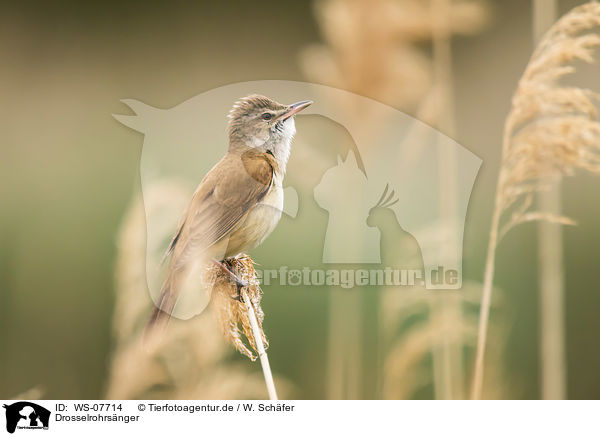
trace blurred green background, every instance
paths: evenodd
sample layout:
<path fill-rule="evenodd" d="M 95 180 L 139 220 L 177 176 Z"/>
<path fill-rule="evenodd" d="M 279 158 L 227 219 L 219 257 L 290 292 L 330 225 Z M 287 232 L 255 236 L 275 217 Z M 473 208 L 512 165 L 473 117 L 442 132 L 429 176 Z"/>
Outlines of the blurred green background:
<path fill-rule="evenodd" d="M 321 40 L 310 2 L 169 2 L 24 2 L 3 6 L 0 21 L 0 139 L 0 398 L 8 398 L 34 386 L 42 386 L 48 399 L 94 399 L 103 396 L 110 359 L 116 237 L 123 216 L 139 186 L 139 160 L 143 136 L 115 122 L 110 114 L 126 112 L 119 100 L 132 97 L 161 108 L 169 108 L 201 92 L 233 82 L 268 79 L 305 80 L 297 55 L 307 44 Z M 457 122 L 456 140 L 484 160 L 471 200 L 464 245 L 464 278 L 481 281 L 500 152 L 502 129 L 513 91 L 532 51 L 531 11 L 529 2 L 496 0 L 489 28 L 474 37 L 453 39 L 455 102 Z M 564 210 L 580 224 L 565 230 L 568 397 L 579 399 L 600 398 L 600 349 L 595 334 L 600 328 L 600 294 L 597 280 L 600 233 L 597 177 L 581 176 L 564 183 Z M 271 341 L 270 356 L 272 368 L 296 384 L 298 398 L 325 398 L 328 297 L 321 289 L 305 290 L 265 287 L 264 309 L 267 314 L 266 329 Z M 498 251 L 496 285 L 504 290 L 504 309 L 509 319 L 507 346 L 502 357 L 506 375 L 503 382 L 516 399 L 539 398 L 536 230 L 528 224 L 510 233 Z M 366 358 L 363 397 L 375 397 L 369 385 L 375 377 Z M 274 244 L 259 248 L 261 263 L 266 265 L 277 248 Z M 376 323 L 372 301 L 366 296 L 364 324 Z M 560 14 L 582 2 L 560 0 Z M 283 223 L 282 232 L 294 232 L 289 223 Z"/>

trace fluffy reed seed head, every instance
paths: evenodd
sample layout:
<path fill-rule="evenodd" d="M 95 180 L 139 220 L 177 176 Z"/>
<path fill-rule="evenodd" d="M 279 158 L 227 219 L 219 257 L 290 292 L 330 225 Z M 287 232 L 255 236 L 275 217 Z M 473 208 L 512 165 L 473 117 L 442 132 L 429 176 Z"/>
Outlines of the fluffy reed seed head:
<path fill-rule="evenodd" d="M 257 352 L 256 340 L 251 327 L 247 308 L 238 293 L 237 286 L 231 280 L 228 274 L 216 265 L 211 265 L 208 272 L 209 278 L 209 283 L 212 283 L 211 300 L 215 315 L 225 339 L 231 344 L 242 354 L 254 361 L 258 358 L 243 340 L 242 335 L 246 338 L 251 348 Z M 247 294 L 255 312 L 264 347 L 268 349 L 268 341 L 263 331 L 262 324 L 264 317 L 264 313 L 260 305 L 262 297 L 262 291 L 259 284 L 253 262 L 248 255 L 243 254 L 235 258 L 227 259 L 225 262 L 231 270 L 235 272 L 238 277 L 247 282 L 249 286 L 243 288 L 239 291 Z"/>
<path fill-rule="evenodd" d="M 594 62 L 593 51 L 600 43 L 600 35 L 589 32 L 600 25 L 600 3 L 593 2 L 575 8 L 563 17 L 544 35 L 527 66 L 512 100 L 512 107 L 505 124 L 502 161 L 499 179 L 496 207 L 505 214 L 510 208 L 512 212 L 501 227 L 501 236 L 517 224 L 535 220 L 544 220 L 565 224 L 574 224 L 569 218 L 535 211 L 532 205 L 535 192 L 546 189 L 544 182 L 560 176 L 573 174 L 574 170 L 581 169 L 596 173 L 600 171 L 600 130 L 595 103 L 600 95 L 588 89 L 560 84 L 560 79 L 575 72 L 574 61 L 581 61 L 590 64 Z"/>

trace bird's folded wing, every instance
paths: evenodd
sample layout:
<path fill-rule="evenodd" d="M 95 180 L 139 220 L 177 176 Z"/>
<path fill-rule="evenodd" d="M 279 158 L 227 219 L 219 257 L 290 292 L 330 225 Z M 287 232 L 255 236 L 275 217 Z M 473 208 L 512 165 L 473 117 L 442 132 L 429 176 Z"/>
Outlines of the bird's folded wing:
<path fill-rule="evenodd" d="M 173 252 L 176 267 L 186 263 L 190 255 L 200 253 L 230 234 L 237 224 L 244 219 L 248 211 L 255 205 L 261 201 L 268 191 L 273 181 L 274 163 L 272 156 L 251 149 L 241 154 L 228 154 L 208 173 L 200 184 L 193 197 L 183 222 L 173 240 L 168 252 Z"/>

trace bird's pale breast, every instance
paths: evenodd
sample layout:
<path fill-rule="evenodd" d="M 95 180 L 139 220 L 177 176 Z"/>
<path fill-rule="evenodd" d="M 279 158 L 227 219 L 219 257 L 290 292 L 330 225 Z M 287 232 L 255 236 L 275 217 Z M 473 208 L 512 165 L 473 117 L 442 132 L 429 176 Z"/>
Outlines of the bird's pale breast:
<path fill-rule="evenodd" d="M 258 245 L 273 231 L 281 217 L 283 206 L 283 191 L 281 183 L 278 177 L 275 177 L 271 188 L 260 203 L 252 207 L 243 220 L 237 225 L 235 230 L 230 235 L 225 257 L 231 257 L 251 249 Z"/>

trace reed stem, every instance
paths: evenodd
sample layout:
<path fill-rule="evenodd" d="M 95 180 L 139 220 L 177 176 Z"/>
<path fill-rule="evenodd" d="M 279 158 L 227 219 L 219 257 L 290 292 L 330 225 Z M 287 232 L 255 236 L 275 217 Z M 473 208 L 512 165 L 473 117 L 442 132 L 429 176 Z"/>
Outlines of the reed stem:
<path fill-rule="evenodd" d="M 489 242 L 485 267 L 483 289 L 478 329 L 478 333 L 474 374 L 471 396 L 471 400 L 476 400 L 481 399 L 484 373 L 484 359 L 486 344 L 488 323 L 490 310 L 495 264 L 496 249 L 498 238 L 498 234 L 499 222 L 502 210 L 498 200 L 498 196 L 496 196 L 496 203 L 492 219 L 492 225 Z"/>
<path fill-rule="evenodd" d="M 564 282 L 562 228 L 559 224 L 541 221 L 538 225 L 539 287 L 540 311 L 540 354 L 541 376 L 541 399 L 566 399 L 565 327 L 564 300 Z M 559 215 L 561 208 L 560 181 L 556 181 L 550 192 L 540 192 L 538 197 L 540 210 Z"/>
<path fill-rule="evenodd" d="M 262 339 L 262 333 L 257 321 L 254 309 L 249 297 L 246 291 L 242 289 L 241 293 L 248 312 L 248 316 L 256 345 L 256 349 L 259 356 L 270 400 L 276 401 L 278 399 L 268 358 Z"/>
<path fill-rule="evenodd" d="M 455 399 L 462 398 L 463 382 L 460 338 L 452 337 L 452 323 L 462 316 L 460 301 L 449 294 L 453 291 L 442 291 L 433 295 L 432 312 L 438 315 L 442 325 L 442 337 L 433 347 L 434 385 L 436 399 Z M 456 132 L 453 107 L 452 52 L 449 16 L 451 12 L 451 0 L 433 0 L 431 7 L 433 30 L 432 38 L 433 46 L 433 67 L 435 86 L 439 95 L 440 108 L 436 125 L 446 135 L 454 137 Z M 458 200 L 456 183 L 457 177 L 456 150 L 447 143 L 442 143 L 439 147 L 440 177 L 440 210 L 443 222 L 447 224 L 445 240 L 449 242 L 442 246 L 444 261 L 454 261 L 456 256 L 454 249 L 457 244 L 455 232 Z"/>
<path fill-rule="evenodd" d="M 540 312 L 540 333 L 541 399 L 566 399 L 566 368 L 564 348 L 565 344 L 564 285 L 562 226 L 545 221 L 540 221 L 538 225 L 538 269 Z M 533 20 L 534 42 L 538 43 L 543 35 L 552 25 L 556 19 L 557 0 L 533 0 Z M 541 182 L 552 187 L 548 190 L 541 190 L 538 195 L 539 211 L 561 216 L 561 181 L 558 177 L 555 181 L 545 180 Z"/>

